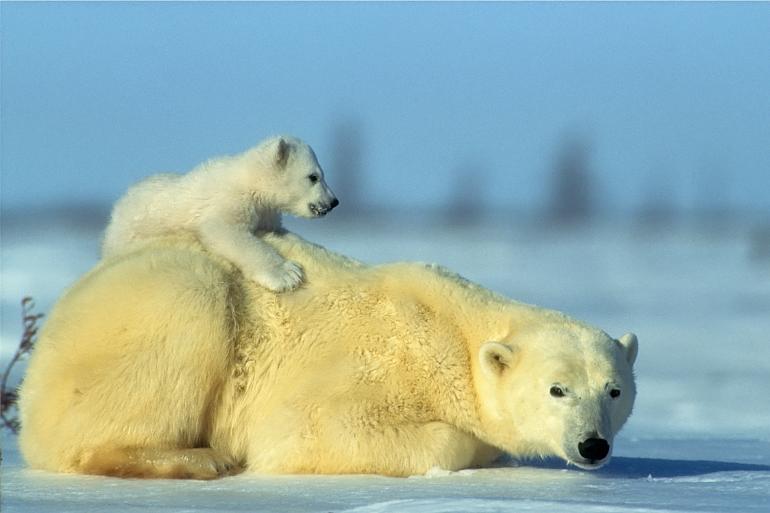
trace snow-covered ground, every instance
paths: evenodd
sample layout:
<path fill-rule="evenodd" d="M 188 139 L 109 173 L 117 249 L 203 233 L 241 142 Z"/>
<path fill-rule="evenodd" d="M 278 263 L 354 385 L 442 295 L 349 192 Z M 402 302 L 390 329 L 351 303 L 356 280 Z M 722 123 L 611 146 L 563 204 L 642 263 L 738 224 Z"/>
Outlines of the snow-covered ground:
<path fill-rule="evenodd" d="M 59 475 L 22 469 L 12 443 L 3 472 L 3 511 L 39 513 L 103 513 L 151 511 L 176 512 L 357 512 L 474 513 L 533 511 L 555 513 L 571 511 L 592 512 L 642 512 L 681 511 L 766 513 L 770 504 L 770 443 L 754 441 L 696 440 L 655 439 L 634 441 L 624 437 L 618 448 L 620 454 L 607 467 L 592 473 L 565 468 L 560 464 L 529 466 L 512 466 L 447 473 L 436 472 L 430 475 L 403 479 L 374 476 L 267 476 L 241 475 L 211 482 L 125 480 L 88 476 Z"/>
<path fill-rule="evenodd" d="M 49 474 L 24 468 L 13 435 L 3 434 L 2 512 L 259 511 L 292 512 L 450 512 L 577 511 L 594 512 L 729 511 L 770 512 L 770 261 L 750 260 L 749 228 L 706 232 L 689 227 L 653 232 L 623 221 L 575 231 L 542 231 L 534 227 L 507 223 L 452 229 L 407 219 L 397 225 L 289 222 L 289 227 L 311 240 L 370 263 L 398 260 L 437 261 L 484 285 L 519 300 L 558 309 L 599 326 L 616 336 L 632 330 L 640 337 L 640 353 L 636 368 L 639 392 L 635 411 L 616 443 L 612 463 L 597 472 L 586 472 L 555 462 L 506 462 L 495 468 L 395 479 L 376 476 L 237 476 L 213 482 L 147 481 Z M 98 234 L 89 230 L 63 230 L 51 221 L 43 231 L 20 227 L 4 230 L 2 244 L 2 363 L 12 354 L 20 332 L 18 301 L 25 295 L 34 296 L 41 311 L 47 311 L 63 289 L 98 260 Z"/>

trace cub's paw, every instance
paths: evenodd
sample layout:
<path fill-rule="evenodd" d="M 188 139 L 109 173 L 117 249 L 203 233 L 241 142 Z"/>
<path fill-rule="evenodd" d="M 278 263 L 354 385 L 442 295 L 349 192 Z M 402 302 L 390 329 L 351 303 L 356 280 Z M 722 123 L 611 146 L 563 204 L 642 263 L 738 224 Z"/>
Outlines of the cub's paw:
<path fill-rule="evenodd" d="M 302 282 L 304 278 L 304 273 L 300 265 L 290 261 L 285 261 L 279 266 L 273 269 L 268 273 L 263 273 L 256 277 L 256 282 L 273 291 L 278 292 L 289 291 L 297 288 Z"/>

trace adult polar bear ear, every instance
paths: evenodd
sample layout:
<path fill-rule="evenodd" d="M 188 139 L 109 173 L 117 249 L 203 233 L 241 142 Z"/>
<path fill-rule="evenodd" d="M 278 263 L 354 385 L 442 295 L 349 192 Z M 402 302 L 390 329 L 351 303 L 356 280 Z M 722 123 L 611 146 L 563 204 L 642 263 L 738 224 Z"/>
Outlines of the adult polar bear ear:
<path fill-rule="evenodd" d="M 282 137 L 278 141 L 275 159 L 276 165 L 280 168 L 285 168 L 287 163 L 290 151 L 290 146 L 288 142 Z"/>
<path fill-rule="evenodd" d="M 489 377 L 496 378 L 500 376 L 504 373 L 512 366 L 515 356 L 514 350 L 509 346 L 496 342 L 487 342 L 480 347 L 479 354 L 479 360 L 481 368 L 485 375 Z"/>
<path fill-rule="evenodd" d="M 629 365 L 633 366 L 637 356 L 638 352 L 638 340 L 636 335 L 632 333 L 628 333 L 620 337 L 617 341 L 623 350 Z"/>

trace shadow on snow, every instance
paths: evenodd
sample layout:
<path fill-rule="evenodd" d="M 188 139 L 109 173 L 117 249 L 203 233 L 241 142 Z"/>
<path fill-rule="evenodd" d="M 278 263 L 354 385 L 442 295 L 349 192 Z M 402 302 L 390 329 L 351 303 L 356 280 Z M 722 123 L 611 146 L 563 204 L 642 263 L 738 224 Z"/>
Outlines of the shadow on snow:
<path fill-rule="evenodd" d="M 689 477 L 722 472 L 770 472 L 770 466 L 766 465 L 704 460 L 684 460 L 630 457 L 613 457 L 607 465 L 595 471 L 586 471 L 601 477 L 618 478 L 646 478 L 650 476 L 658 478 Z M 554 458 L 549 458 L 541 461 L 529 461 L 525 463 L 529 467 L 548 469 L 566 469 L 577 470 L 577 468 L 567 464 L 562 460 Z"/>

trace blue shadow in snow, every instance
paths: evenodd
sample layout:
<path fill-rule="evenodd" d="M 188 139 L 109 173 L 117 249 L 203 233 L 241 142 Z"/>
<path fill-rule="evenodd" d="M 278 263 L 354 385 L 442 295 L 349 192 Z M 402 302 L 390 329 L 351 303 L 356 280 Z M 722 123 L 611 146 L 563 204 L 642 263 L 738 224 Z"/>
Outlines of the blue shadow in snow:
<path fill-rule="evenodd" d="M 613 457 L 609 464 L 598 471 L 599 475 L 610 477 L 645 478 L 651 475 L 655 477 L 676 477 L 695 476 L 712 473 L 741 471 L 746 472 L 770 472 L 770 466 L 766 465 L 716 461 L 700 460 L 675 460 L 648 458 L 622 457 Z"/>
<path fill-rule="evenodd" d="M 623 478 L 646 478 L 650 476 L 657 478 L 696 476 L 720 472 L 770 472 L 770 465 L 700 460 L 685 460 L 627 457 L 618 456 L 612 458 L 609 464 L 595 471 L 587 471 L 600 477 Z M 540 461 L 529 461 L 525 464 L 535 468 L 580 470 L 576 467 L 567 464 L 563 461 L 555 458 L 550 458 Z"/>

